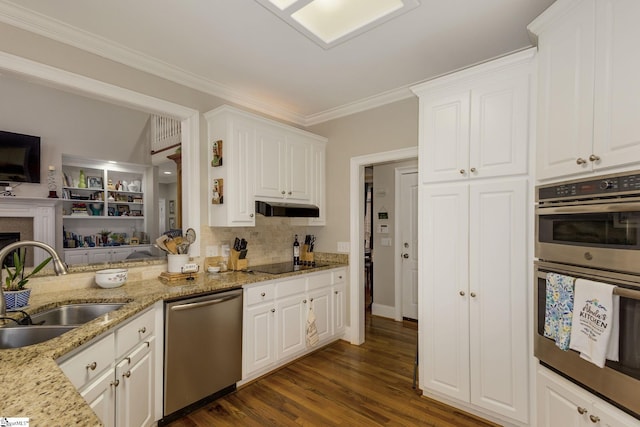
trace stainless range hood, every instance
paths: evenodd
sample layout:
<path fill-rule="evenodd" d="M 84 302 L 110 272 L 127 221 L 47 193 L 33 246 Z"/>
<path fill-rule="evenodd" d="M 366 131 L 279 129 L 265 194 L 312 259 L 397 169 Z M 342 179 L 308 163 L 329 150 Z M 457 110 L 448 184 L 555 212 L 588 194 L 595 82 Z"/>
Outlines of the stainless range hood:
<path fill-rule="evenodd" d="M 319 208 L 314 205 L 289 203 L 283 202 L 273 202 L 255 201 L 255 209 L 256 213 L 269 217 L 304 217 L 308 218 L 312 217 L 315 218 L 319 217 Z"/>

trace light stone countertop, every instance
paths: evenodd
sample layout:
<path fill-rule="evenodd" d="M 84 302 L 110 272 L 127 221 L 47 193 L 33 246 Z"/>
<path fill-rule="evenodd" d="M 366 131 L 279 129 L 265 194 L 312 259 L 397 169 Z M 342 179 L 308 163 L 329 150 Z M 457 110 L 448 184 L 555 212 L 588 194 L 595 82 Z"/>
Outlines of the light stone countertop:
<path fill-rule="evenodd" d="M 94 302 L 127 302 L 122 308 L 106 314 L 60 336 L 42 343 L 21 348 L 0 350 L 0 417 L 29 417 L 31 427 L 42 426 L 100 426 L 100 421 L 54 361 L 59 358 L 161 300 L 235 288 L 254 283 L 316 272 L 346 266 L 340 262 L 316 269 L 278 275 L 258 273 L 232 272 L 216 274 L 199 273 L 193 281 L 166 282 L 159 279 L 153 279 L 129 282 L 118 288 L 112 289 L 90 288 L 32 295 L 29 307 L 25 310 L 32 314 L 50 308 L 69 303 Z M 58 280 L 64 280 L 64 276 L 60 276 Z"/>

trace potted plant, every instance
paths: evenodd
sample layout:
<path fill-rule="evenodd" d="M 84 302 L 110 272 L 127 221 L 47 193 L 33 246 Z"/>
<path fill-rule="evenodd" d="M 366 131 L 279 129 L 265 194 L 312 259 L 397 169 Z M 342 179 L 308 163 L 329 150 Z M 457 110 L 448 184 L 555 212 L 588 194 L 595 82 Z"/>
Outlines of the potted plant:
<path fill-rule="evenodd" d="M 101 230 L 99 234 L 102 236 L 102 242 L 103 246 L 106 246 L 108 244 L 108 240 L 109 236 L 111 233 L 111 231 L 105 230 Z"/>
<path fill-rule="evenodd" d="M 25 275 L 24 267 L 26 253 L 26 249 L 23 248 L 13 252 L 13 259 L 14 263 L 13 272 L 10 266 L 5 267 L 6 273 L 5 282 L 3 288 L 6 305 L 7 309 L 13 309 L 23 307 L 29 304 L 28 303 L 31 290 L 24 287 L 28 282 L 30 277 L 37 273 L 41 270 L 51 261 L 52 257 L 49 257 L 42 262 L 29 273 Z"/>

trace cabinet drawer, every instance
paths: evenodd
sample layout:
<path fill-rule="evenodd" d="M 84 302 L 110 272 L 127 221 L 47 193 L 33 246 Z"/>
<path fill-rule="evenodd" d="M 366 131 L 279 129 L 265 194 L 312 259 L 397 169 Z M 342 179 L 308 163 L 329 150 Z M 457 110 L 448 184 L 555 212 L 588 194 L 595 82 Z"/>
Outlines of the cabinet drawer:
<path fill-rule="evenodd" d="M 345 283 L 346 277 L 346 270 L 342 269 L 338 271 L 334 271 L 332 274 L 332 284 L 340 284 Z"/>
<path fill-rule="evenodd" d="M 262 302 L 273 301 L 275 293 L 275 289 L 274 284 L 266 284 L 264 285 L 252 286 L 245 289 L 246 300 L 248 306 Z"/>
<path fill-rule="evenodd" d="M 328 286 L 332 283 L 332 273 L 327 271 L 326 273 L 322 273 L 310 276 L 307 280 L 308 280 L 307 289 L 309 290 L 313 290 Z"/>
<path fill-rule="evenodd" d="M 278 298 L 280 298 L 300 293 L 304 293 L 306 290 L 306 279 L 295 279 L 291 280 L 285 281 L 276 284 L 276 294 Z"/>
<path fill-rule="evenodd" d="M 116 331 L 116 357 L 121 357 L 138 343 L 149 339 L 149 337 L 153 335 L 155 321 L 154 310 L 151 309 L 141 314 Z"/>
<path fill-rule="evenodd" d="M 80 388 L 96 377 L 113 363 L 115 356 L 114 334 L 109 334 L 86 349 L 60 364 L 60 367 L 76 388 Z"/>

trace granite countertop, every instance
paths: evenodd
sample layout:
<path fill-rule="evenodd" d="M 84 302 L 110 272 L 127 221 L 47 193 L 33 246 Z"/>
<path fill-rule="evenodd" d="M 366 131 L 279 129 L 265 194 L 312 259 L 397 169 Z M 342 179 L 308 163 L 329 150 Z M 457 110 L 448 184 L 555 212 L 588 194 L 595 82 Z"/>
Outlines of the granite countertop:
<path fill-rule="evenodd" d="M 111 289 L 91 288 L 32 295 L 27 312 L 34 313 L 63 304 L 87 302 L 126 302 L 122 308 L 99 317 L 58 337 L 42 343 L 21 348 L 0 350 L 0 417 L 29 417 L 31 427 L 39 426 L 102 425 L 97 417 L 56 363 L 57 359 L 84 344 L 159 301 L 234 288 L 254 283 L 316 272 L 346 266 L 336 263 L 312 270 L 276 275 L 260 273 L 231 272 L 216 274 L 197 274 L 194 281 L 165 282 L 159 279 L 153 279 L 127 283 L 119 288 Z"/>

